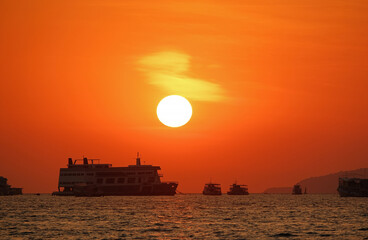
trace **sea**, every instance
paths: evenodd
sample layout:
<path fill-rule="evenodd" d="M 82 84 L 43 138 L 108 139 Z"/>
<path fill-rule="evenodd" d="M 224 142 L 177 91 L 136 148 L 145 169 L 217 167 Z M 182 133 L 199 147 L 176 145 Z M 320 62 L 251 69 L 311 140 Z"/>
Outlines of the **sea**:
<path fill-rule="evenodd" d="M 368 198 L 342 198 L 335 194 L 318 195 L 314 194 L 298 195 L 278 194 L 252 194 L 245 196 L 206 196 L 199 194 L 183 194 L 172 196 L 122 196 L 100 197 L 63 197 L 46 194 L 36 195 L 27 194 L 16 196 L 0 196 L 0 239 L 368 239 Z"/>

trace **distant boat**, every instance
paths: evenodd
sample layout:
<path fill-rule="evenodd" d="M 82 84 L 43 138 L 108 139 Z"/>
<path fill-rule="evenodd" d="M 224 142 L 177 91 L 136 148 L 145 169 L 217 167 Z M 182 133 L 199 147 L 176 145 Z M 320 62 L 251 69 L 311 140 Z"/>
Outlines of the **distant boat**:
<path fill-rule="evenodd" d="M 341 197 L 368 197 L 368 179 L 356 178 L 339 178 L 339 185 L 337 189 L 338 192 Z"/>
<path fill-rule="evenodd" d="M 221 192 L 221 188 L 220 184 L 211 183 L 207 183 L 206 185 L 205 183 L 205 186 L 203 190 L 203 194 L 206 195 L 219 195 L 223 194 Z"/>
<path fill-rule="evenodd" d="M 8 179 L 4 177 L 0 176 L 0 196 L 15 195 L 22 195 L 22 188 L 12 188 L 11 185 L 8 185 L 7 182 Z"/>
<path fill-rule="evenodd" d="M 168 195 L 175 195 L 178 184 L 177 182 L 162 182 L 161 180 L 162 174 L 159 174 L 160 166 L 142 165 L 138 153 L 136 161 L 136 165 L 130 165 L 126 167 L 114 167 L 110 164 L 104 164 L 96 163 L 96 159 L 82 158 L 83 164 L 78 164 L 69 157 L 67 168 L 60 168 L 58 191 L 53 193 L 52 195 L 61 196 L 124 196 L 122 195 L 139 196 Z"/>
<path fill-rule="evenodd" d="M 226 193 L 229 195 L 249 195 L 247 185 L 239 185 L 235 183 L 231 185 L 230 186 L 230 190 Z"/>
<path fill-rule="evenodd" d="M 302 193 L 302 189 L 300 185 L 301 184 L 297 184 L 295 185 L 294 186 L 292 192 L 293 195 L 301 195 Z"/>

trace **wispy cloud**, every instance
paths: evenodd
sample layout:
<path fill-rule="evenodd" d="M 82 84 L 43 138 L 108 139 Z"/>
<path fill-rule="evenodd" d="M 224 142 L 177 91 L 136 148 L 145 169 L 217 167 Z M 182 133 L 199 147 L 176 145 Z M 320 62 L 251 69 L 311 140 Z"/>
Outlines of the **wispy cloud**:
<path fill-rule="evenodd" d="M 146 74 L 148 82 L 161 88 L 169 94 L 175 94 L 183 96 L 196 101 L 220 101 L 225 98 L 221 85 L 201 79 L 195 78 L 188 76 L 191 63 L 191 57 L 188 55 L 183 53 L 171 51 L 167 51 L 165 52 L 159 52 L 142 57 L 138 60 L 139 70 Z"/>

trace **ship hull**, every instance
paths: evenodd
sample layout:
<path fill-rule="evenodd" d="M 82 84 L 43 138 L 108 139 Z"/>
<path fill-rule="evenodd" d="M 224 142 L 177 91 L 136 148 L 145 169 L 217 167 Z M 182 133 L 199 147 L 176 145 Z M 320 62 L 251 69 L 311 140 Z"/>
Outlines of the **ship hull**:
<path fill-rule="evenodd" d="M 172 196 L 176 194 L 177 183 L 160 183 L 162 184 L 144 185 L 132 185 L 100 186 L 96 185 L 90 186 L 78 186 L 74 187 L 73 191 L 75 196 L 160 196 L 164 195 L 168 196 Z"/>
<path fill-rule="evenodd" d="M 249 195 L 249 193 L 247 192 L 235 192 L 237 193 L 231 192 L 227 192 L 227 195 Z"/>
<path fill-rule="evenodd" d="M 74 192 L 59 191 L 56 191 L 52 193 L 52 196 L 74 196 Z"/>
<path fill-rule="evenodd" d="M 203 195 L 222 195 L 221 190 L 203 190 Z"/>
<path fill-rule="evenodd" d="M 368 191 L 363 192 L 361 191 L 355 191 L 346 189 L 338 188 L 338 190 L 340 197 L 368 197 Z"/>

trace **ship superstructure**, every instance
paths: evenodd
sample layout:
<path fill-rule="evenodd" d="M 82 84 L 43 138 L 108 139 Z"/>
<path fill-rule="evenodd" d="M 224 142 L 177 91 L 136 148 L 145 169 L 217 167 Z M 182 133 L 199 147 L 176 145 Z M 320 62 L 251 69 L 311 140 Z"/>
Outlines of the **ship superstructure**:
<path fill-rule="evenodd" d="M 126 167 L 114 167 L 110 164 L 104 164 L 96 163 L 97 159 L 91 159 L 83 158 L 81 164 L 79 164 L 77 159 L 73 162 L 72 158 L 69 158 L 67 168 L 61 168 L 60 170 L 58 188 L 58 192 L 54 192 L 53 195 L 72 196 L 88 196 L 129 195 L 175 195 L 178 184 L 177 182 L 162 182 L 161 179 L 162 175 L 158 171 L 162 169 L 158 166 L 146 165 L 141 165 L 139 153 L 136 159 L 136 165 L 130 165 Z"/>

